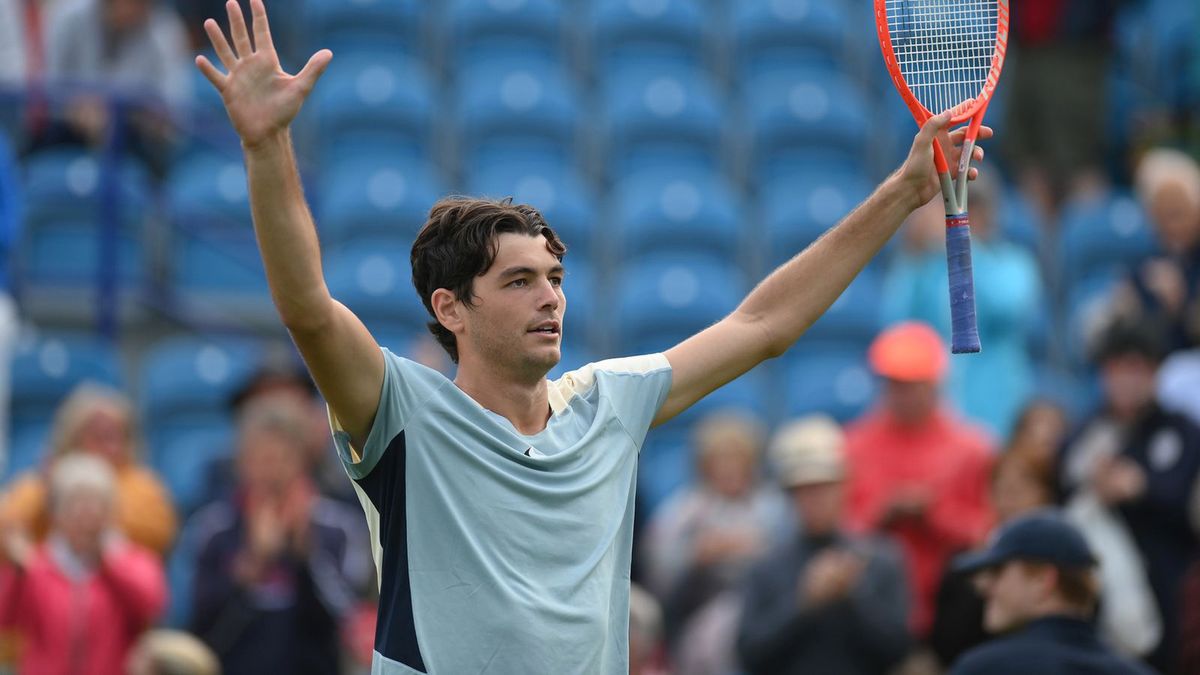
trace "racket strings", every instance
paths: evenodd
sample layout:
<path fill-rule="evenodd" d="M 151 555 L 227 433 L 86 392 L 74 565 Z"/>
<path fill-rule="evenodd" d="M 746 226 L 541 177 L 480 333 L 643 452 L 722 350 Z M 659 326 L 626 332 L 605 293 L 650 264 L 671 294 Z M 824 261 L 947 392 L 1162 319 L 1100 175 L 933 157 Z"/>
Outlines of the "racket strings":
<path fill-rule="evenodd" d="M 925 108 L 934 114 L 956 108 L 975 99 L 983 90 L 990 72 L 996 45 L 999 12 L 997 0 L 885 0 L 888 29 L 897 64 L 910 91 Z"/>

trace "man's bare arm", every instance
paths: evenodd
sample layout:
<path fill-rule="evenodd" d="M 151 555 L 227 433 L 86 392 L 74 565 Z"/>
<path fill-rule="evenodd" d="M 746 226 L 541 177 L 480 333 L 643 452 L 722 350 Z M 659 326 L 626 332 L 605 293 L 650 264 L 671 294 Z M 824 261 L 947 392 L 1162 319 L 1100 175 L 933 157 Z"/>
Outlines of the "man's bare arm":
<path fill-rule="evenodd" d="M 326 50 L 316 53 L 295 77 L 283 72 L 274 49 L 262 0 L 251 0 L 254 46 L 237 1 L 227 2 L 232 43 L 228 42 L 213 19 L 204 26 L 227 73 L 223 74 L 202 55 L 196 63 L 221 94 L 231 120 L 240 137 L 244 151 L 255 232 L 275 307 L 298 347 L 320 391 L 356 446 L 361 449 L 376 414 L 386 365 L 376 343 L 360 320 L 331 296 L 324 281 L 315 226 L 305 200 L 288 129 L 291 122 L 333 55 Z"/>
<path fill-rule="evenodd" d="M 673 371 L 671 390 L 654 423 L 664 423 L 716 389 L 749 371 L 766 359 L 781 355 L 826 311 L 914 209 L 932 199 L 939 191 L 933 167 L 931 141 L 939 133 L 944 148 L 960 146 L 962 133 L 944 134 L 947 119 L 939 116 L 930 121 L 916 137 L 908 158 L 869 198 L 832 229 L 761 282 L 731 315 L 666 352 Z M 979 137 L 990 137 L 991 129 L 983 128 Z"/>

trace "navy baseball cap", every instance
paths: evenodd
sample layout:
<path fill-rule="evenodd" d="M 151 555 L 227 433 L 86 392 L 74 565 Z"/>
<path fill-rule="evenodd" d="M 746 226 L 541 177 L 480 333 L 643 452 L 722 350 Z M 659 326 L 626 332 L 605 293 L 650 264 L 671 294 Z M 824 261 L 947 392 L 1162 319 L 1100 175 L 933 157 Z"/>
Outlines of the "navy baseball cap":
<path fill-rule="evenodd" d="M 1090 567 L 1098 562 L 1080 531 L 1067 522 L 1056 509 L 1043 509 L 1015 519 L 1001 526 L 991 539 L 986 549 L 958 556 L 952 568 L 957 572 L 971 573 L 1015 560 L 1042 562 L 1061 567 Z"/>

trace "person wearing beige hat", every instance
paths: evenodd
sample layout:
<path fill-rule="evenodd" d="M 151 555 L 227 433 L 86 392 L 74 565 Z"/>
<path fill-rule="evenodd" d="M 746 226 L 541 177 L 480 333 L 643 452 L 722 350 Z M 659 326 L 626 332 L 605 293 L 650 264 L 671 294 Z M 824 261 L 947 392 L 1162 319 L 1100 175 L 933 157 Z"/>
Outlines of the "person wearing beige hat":
<path fill-rule="evenodd" d="M 887 672 L 903 660 L 912 645 L 907 625 L 909 598 L 900 552 L 888 542 L 849 534 L 844 526 L 847 468 L 842 430 L 831 418 L 817 415 L 793 421 L 779 430 L 769 446 L 770 459 L 781 484 L 788 492 L 797 516 L 797 530 L 764 558 L 748 576 L 738 641 L 738 653 L 743 669 L 750 674 L 833 673 L 851 675 Z"/>

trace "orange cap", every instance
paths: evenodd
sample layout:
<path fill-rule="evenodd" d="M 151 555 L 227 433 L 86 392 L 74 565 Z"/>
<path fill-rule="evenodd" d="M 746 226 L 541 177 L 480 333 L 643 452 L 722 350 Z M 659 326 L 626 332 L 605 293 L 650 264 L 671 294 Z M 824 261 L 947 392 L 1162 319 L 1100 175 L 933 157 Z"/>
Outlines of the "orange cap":
<path fill-rule="evenodd" d="M 868 352 L 869 363 L 876 374 L 891 379 L 907 382 L 940 381 L 946 370 L 948 362 L 945 345 L 936 331 L 927 324 L 915 321 L 906 321 L 891 326 L 878 336 L 871 345 Z"/>

